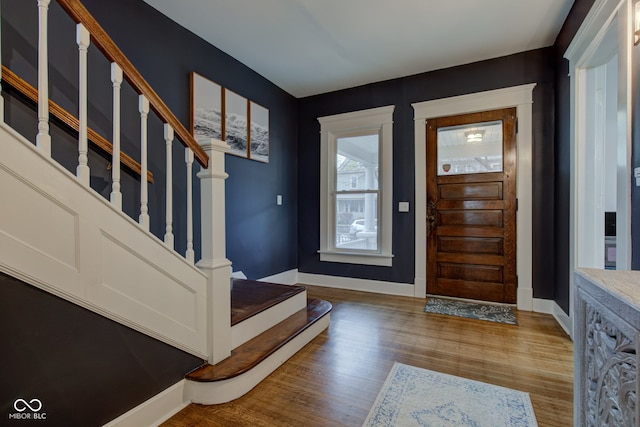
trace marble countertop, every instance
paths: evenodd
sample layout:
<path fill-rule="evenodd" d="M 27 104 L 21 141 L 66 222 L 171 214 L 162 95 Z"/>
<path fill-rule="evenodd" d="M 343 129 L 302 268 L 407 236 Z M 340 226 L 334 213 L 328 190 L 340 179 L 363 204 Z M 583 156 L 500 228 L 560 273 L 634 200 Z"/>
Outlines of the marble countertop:
<path fill-rule="evenodd" d="M 576 271 L 579 275 L 603 289 L 616 295 L 621 299 L 640 310 L 640 271 L 618 270 L 607 270 L 597 269 L 581 268 Z"/>

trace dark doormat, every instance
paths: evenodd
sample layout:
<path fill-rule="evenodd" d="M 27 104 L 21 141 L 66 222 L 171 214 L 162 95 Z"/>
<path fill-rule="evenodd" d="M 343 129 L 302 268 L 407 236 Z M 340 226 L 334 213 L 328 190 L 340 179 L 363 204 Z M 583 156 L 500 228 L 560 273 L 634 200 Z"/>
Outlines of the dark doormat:
<path fill-rule="evenodd" d="M 469 302 L 429 297 L 424 310 L 426 312 L 449 315 L 468 318 L 508 324 L 517 325 L 517 320 L 513 308 L 509 306 L 496 304 Z"/>

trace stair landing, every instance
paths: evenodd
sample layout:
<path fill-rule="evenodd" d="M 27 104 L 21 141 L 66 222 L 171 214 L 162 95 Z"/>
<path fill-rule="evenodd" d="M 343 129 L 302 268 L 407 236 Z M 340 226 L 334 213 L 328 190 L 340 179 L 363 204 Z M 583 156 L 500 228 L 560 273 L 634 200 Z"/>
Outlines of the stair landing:
<path fill-rule="evenodd" d="M 304 286 L 275 284 L 250 280 L 240 279 L 232 279 L 231 300 L 231 326 L 235 325 L 276 305 L 306 290 Z"/>

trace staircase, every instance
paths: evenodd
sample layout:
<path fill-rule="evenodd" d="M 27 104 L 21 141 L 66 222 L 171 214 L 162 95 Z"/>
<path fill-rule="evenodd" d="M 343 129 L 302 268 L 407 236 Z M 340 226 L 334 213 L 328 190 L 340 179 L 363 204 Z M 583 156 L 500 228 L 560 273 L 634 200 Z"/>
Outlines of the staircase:
<path fill-rule="evenodd" d="M 225 253 L 225 226 L 224 161 L 227 144 L 218 140 L 196 141 L 178 120 L 78 0 L 56 0 L 77 25 L 77 40 L 80 66 L 78 118 L 73 117 L 49 99 L 46 27 L 49 0 L 38 0 L 37 5 L 40 27 L 38 58 L 38 88 L 30 87 L 3 66 L 2 84 L 4 90 L 18 91 L 26 99 L 37 101 L 37 135 L 32 142 L 6 124 L 0 107 L 0 200 L 10 200 L 14 203 L 0 203 L 0 271 L 205 360 L 207 364 L 192 372 L 185 379 L 182 401 L 209 404 L 228 402 L 247 392 L 327 327 L 329 323 L 331 305 L 325 301 L 308 300 L 304 287 L 279 285 L 245 280 L 230 281 L 231 264 Z M 108 142 L 87 127 L 86 53 L 89 43 L 94 43 L 111 63 L 113 90 L 113 140 Z M 139 95 L 140 136 L 139 154 L 129 157 L 120 149 L 120 86 L 128 83 Z M 75 175 L 52 158 L 52 149 L 57 143 L 50 133 L 49 114 L 78 134 L 77 168 Z M 174 184 L 172 170 L 179 160 L 183 163 L 187 176 L 186 198 L 186 250 L 182 253 L 175 251 L 173 213 L 179 207 L 173 206 Z M 166 148 L 166 170 L 149 171 L 147 129 L 149 115 L 154 115 L 162 122 Z M 150 224 L 157 212 L 150 212 L 148 200 L 149 185 L 160 176 L 166 184 L 165 236 L 152 233 Z M 111 192 L 107 198 L 90 186 L 94 173 L 89 169 L 90 143 L 109 159 Z M 139 215 L 137 219 L 123 211 L 123 193 L 130 189 L 121 184 L 121 162 L 139 177 Z M 193 162 L 200 164 L 200 216 L 193 213 Z M 185 146 L 184 157 L 174 160 L 172 153 L 174 138 Z M 201 248 L 193 247 L 194 223 L 199 219 Z M 142 404 L 140 411 L 157 411 L 156 406 Z M 159 419 L 162 414 L 148 414 L 147 419 Z M 197 263 L 193 257 L 198 248 L 201 255 Z"/>
<path fill-rule="evenodd" d="M 232 306 L 232 332 L 234 347 L 229 358 L 215 364 L 207 364 L 188 374 L 184 393 L 191 402 L 202 404 L 216 404 L 228 402 L 243 395 L 325 329 L 328 325 L 332 306 L 328 302 L 316 299 L 307 300 L 306 289 L 302 286 L 291 286 L 235 279 L 233 285 L 231 296 Z"/>

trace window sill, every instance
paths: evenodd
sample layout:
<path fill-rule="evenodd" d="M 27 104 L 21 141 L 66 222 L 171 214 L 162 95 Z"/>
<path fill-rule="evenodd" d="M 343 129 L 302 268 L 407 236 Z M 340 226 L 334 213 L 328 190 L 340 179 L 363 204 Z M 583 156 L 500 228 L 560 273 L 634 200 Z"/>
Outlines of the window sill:
<path fill-rule="evenodd" d="M 391 267 L 392 265 L 393 255 L 364 253 L 342 252 L 332 252 L 319 250 L 320 257 L 320 261 L 368 265 L 383 266 Z"/>

